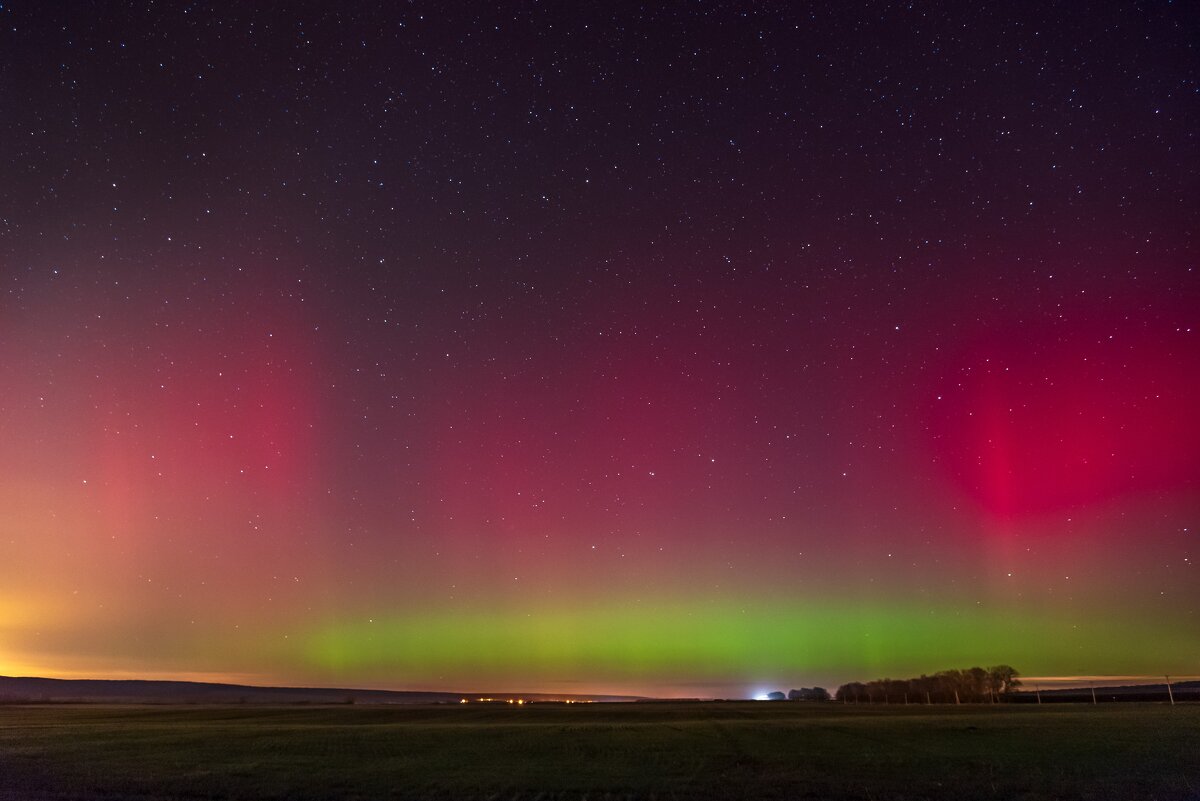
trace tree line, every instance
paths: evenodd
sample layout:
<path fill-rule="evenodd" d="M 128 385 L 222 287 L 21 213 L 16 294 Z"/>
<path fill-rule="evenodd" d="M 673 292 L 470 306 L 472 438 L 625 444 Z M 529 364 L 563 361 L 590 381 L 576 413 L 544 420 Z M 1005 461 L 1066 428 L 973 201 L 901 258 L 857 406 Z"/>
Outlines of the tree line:
<path fill-rule="evenodd" d="M 1018 671 L 1006 664 L 988 668 L 975 667 L 961 670 L 949 670 L 907 679 L 880 679 L 864 683 L 856 682 L 845 684 L 836 690 L 835 700 L 845 703 L 976 703 L 997 702 L 1015 691 L 1020 684 Z"/>
<path fill-rule="evenodd" d="M 766 700 L 775 701 L 811 701 L 826 702 L 831 699 L 829 692 L 820 686 L 811 688 L 791 689 L 786 695 L 780 691 L 771 692 L 766 695 Z"/>

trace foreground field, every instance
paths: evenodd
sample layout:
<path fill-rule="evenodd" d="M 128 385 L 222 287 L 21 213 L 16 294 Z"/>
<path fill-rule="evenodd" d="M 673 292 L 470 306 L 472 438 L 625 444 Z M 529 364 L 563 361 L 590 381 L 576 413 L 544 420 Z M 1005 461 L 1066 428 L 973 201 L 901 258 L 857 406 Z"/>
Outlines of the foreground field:
<path fill-rule="evenodd" d="M 778 703 L 673 704 L 393 707 L 186 707 L 0 706 L 0 801 L 79 799 L 493 799 L 740 798 L 887 799 L 1200 799 L 1200 707 L 1147 705 L 1012 707 L 875 707 Z"/>

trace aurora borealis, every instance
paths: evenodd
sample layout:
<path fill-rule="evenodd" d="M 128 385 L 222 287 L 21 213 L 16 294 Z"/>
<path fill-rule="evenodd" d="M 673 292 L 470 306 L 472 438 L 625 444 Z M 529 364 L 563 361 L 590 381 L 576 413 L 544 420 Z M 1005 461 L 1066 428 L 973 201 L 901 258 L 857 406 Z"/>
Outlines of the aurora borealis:
<path fill-rule="evenodd" d="M 1030 676 L 1200 674 L 1200 242 L 1200 71 L 1194 7 L 1102 2 L 1083 15 L 1050 2 L 920 6 L 785 3 L 407 4 L 0 3 L 0 675 L 176 678 L 409 689 L 632 693 L 748 697 L 760 691 L 1006 662 Z"/>

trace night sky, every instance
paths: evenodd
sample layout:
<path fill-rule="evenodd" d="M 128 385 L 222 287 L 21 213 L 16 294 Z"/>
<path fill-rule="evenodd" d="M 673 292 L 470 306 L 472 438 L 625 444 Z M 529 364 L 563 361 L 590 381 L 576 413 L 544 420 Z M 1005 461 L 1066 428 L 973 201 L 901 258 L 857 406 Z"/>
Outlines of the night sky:
<path fill-rule="evenodd" d="M 1200 674 L 1200 13 L 1192 3 L 824 3 L 308 3 L 62 2 L 0 1 L 0 675 L 169 678 L 424 689 L 751 696 L 761 691 L 1008 662 L 1029 676 Z"/>

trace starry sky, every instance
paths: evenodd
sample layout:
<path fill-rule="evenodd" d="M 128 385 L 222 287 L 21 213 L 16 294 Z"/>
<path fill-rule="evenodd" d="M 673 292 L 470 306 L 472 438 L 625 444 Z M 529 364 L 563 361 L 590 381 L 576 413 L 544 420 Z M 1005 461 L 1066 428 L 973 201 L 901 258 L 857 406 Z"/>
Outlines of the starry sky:
<path fill-rule="evenodd" d="M 0 675 L 170 678 L 423 689 L 753 696 L 761 691 L 1008 662 L 1029 676 L 1195 674 L 1200 671 L 1200 202 L 1200 14 L 1186 2 L 1095 2 L 1084 15 L 1069 3 L 513 2 L 277 3 L 4 0 L 0 5 Z"/>

